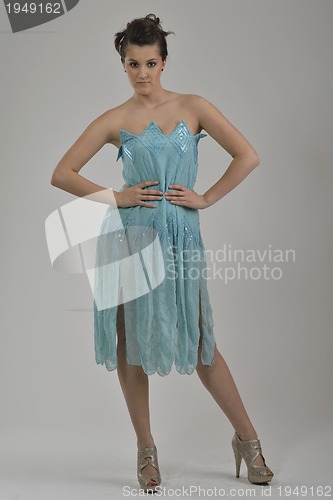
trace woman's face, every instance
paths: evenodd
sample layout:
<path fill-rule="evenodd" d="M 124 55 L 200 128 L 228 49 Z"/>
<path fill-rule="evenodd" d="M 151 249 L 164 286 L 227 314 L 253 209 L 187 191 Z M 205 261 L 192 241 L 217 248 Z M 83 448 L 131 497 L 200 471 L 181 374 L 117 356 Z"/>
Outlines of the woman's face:
<path fill-rule="evenodd" d="M 163 62 L 160 53 L 159 45 L 154 44 L 141 46 L 133 45 L 127 45 L 125 59 L 123 64 L 124 68 L 127 73 L 130 83 L 135 91 L 140 94 L 145 95 L 149 94 L 154 88 L 160 87 L 160 80 L 161 72 L 165 65 L 166 61 Z"/>

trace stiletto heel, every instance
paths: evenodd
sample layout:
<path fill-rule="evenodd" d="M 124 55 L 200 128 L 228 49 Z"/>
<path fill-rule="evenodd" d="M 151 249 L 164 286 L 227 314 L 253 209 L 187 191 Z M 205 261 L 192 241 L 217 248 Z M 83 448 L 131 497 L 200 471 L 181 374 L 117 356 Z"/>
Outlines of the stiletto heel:
<path fill-rule="evenodd" d="M 238 450 L 236 445 L 235 445 L 234 441 L 232 441 L 232 445 L 234 453 L 235 458 L 236 470 L 236 477 L 239 478 L 240 473 L 240 469 L 242 458 L 242 457 Z"/>
<path fill-rule="evenodd" d="M 261 448 L 260 439 L 244 440 L 246 441 L 241 440 L 236 431 L 232 440 L 232 447 L 234 452 L 236 465 L 236 477 L 239 478 L 240 468 L 242 457 L 244 460 L 248 469 L 248 480 L 254 484 L 262 484 L 271 481 L 274 475 L 272 471 L 267 467 Z M 264 463 L 264 466 L 257 465 L 253 462 L 261 455 Z"/>
<path fill-rule="evenodd" d="M 159 469 L 157 453 L 156 445 L 155 447 L 149 448 L 138 449 L 137 456 L 137 477 L 141 488 L 146 492 L 155 492 L 157 486 L 161 485 L 161 477 Z M 142 470 L 148 465 L 152 465 L 156 469 L 157 473 L 152 475 L 143 475 Z M 156 483 L 151 485 L 147 484 L 153 479 Z"/>

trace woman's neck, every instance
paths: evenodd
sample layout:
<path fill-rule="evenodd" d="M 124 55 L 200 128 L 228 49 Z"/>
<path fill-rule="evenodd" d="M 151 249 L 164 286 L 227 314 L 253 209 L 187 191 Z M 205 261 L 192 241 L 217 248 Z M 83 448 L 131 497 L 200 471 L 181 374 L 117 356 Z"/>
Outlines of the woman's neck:
<path fill-rule="evenodd" d="M 164 103 L 166 99 L 170 92 L 161 87 L 145 95 L 143 95 L 135 92 L 131 99 L 134 104 L 141 107 L 146 108 L 155 108 Z"/>

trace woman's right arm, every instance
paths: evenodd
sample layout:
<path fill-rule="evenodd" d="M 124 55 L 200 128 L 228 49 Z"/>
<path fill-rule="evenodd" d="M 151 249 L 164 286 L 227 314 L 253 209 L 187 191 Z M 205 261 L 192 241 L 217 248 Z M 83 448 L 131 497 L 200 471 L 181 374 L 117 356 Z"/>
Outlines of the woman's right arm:
<path fill-rule="evenodd" d="M 160 199 L 163 193 L 158 190 L 147 190 L 146 188 L 157 184 L 157 181 L 153 180 L 143 182 L 131 187 L 126 188 L 120 192 L 95 184 L 78 173 L 86 163 L 107 143 L 119 135 L 120 123 L 119 118 L 113 109 L 104 113 L 91 122 L 81 135 L 65 154 L 57 165 L 53 172 L 51 179 L 51 185 L 60 188 L 77 196 L 119 207 L 129 207 L 139 205 L 154 208 L 156 207 L 148 201 Z"/>
<path fill-rule="evenodd" d="M 79 172 L 82 168 L 106 143 L 110 142 L 114 133 L 110 124 L 113 120 L 111 118 L 111 111 L 109 110 L 93 120 L 61 159 L 53 171 L 50 184 L 77 196 L 112 205 L 121 206 L 121 193 L 109 189 L 96 184 L 79 174 Z"/>

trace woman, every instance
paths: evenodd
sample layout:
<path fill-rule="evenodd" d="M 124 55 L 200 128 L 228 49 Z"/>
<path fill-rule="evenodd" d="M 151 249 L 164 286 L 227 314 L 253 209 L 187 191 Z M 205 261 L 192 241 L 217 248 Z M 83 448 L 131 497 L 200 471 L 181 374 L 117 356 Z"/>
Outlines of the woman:
<path fill-rule="evenodd" d="M 91 123 L 59 162 L 52 175 L 51 184 L 78 196 L 86 196 L 108 204 L 112 209 L 108 211 L 101 227 L 100 237 L 113 230 L 113 240 L 98 242 L 98 269 L 106 269 L 101 265 L 112 252 L 119 257 L 118 242 L 130 237 L 130 229 L 135 229 L 141 244 L 145 233 L 151 243 L 157 232 L 161 247 L 151 254 L 156 269 L 165 271 L 165 276 L 152 289 L 127 300 L 122 294 L 127 292 L 123 283 L 119 289 L 119 275 L 111 283 L 120 293 L 121 299 L 116 306 L 99 308 L 94 304 L 96 361 L 117 372 L 137 438 L 137 476 L 141 487 L 146 491 L 155 491 L 161 482 L 156 446 L 150 428 L 148 393 L 148 375 L 157 372 L 162 376 L 168 374 L 174 360 L 178 372 L 189 374 L 196 370 L 201 381 L 230 421 L 235 431 L 232 441 L 236 464 L 236 477 L 239 477 L 241 459 L 247 464 L 249 482 L 263 485 L 272 479 L 273 473 L 266 465 L 256 432 L 248 416 L 228 367 L 216 346 L 213 330 L 213 322 L 206 281 L 202 273 L 205 262 L 204 248 L 199 225 L 199 210 L 210 207 L 238 185 L 260 162 L 257 152 L 216 107 L 200 96 L 173 92 L 163 88 L 160 81 L 168 56 L 166 38 L 171 32 L 163 31 L 159 19 L 152 13 L 144 18 L 136 19 L 115 35 L 115 46 L 120 55 L 123 68 L 134 91 L 132 97 L 118 106 L 105 112 Z M 198 140 L 208 134 L 234 158 L 223 176 L 202 195 L 193 190 L 196 175 Z M 78 173 L 88 161 L 107 142 L 119 148 L 118 158 L 123 157 L 125 185 L 118 191 L 113 192 L 91 182 Z M 110 287 L 105 287 L 107 275 L 100 271 L 96 274 L 97 286 L 107 294 Z M 115 206 L 121 218 L 121 226 L 109 222 Z M 136 280 L 136 272 L 130 275 L 134 287 L 142 284 L 142 276 Z M 188 251 L 187 265 L 178 261 L 184 250 Z M 192 258 L 196 250 L 201 257 L 196 260 Z M 166 266 L 157 259 L 158 250 Z M 199 271 L 193 278 L 193 269 Z"/>

